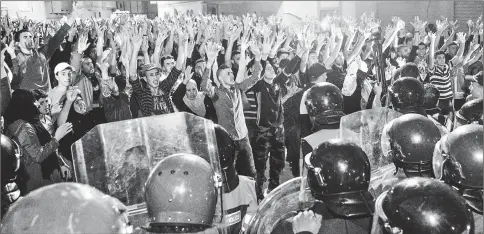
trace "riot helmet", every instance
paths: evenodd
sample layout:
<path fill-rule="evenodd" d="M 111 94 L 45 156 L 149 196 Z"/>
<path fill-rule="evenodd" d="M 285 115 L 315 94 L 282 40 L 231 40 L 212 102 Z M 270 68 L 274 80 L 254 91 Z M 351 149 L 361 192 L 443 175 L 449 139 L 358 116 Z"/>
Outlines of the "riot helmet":
<path fill-rule="evenodd" d="M 389 88 L 389 92 L 391 100 L 392 105 L 394 109 L 404 114 L 411 113 L 417 113 L 425 115 L 424 104 L 424 99 L 425 93 L 424 86 L 421 81 L 415 78 L 409 77 L 403 77 L 394 82 Z"/>
<path fill-rule="evenodd" d="M 424 85 L 424 106 L 426 110 L 438 109 L 437 108 L 440 96 L 440 93 L 436 86 L 435 86 L 432 84 L 428 83 Z"/>
<path fill-rule="evenodd" d="M 406 233 L 447 234 L 467 233 L 469 234 L 474 232 L 474 221 L 472 213 L 467 209 L 464 199 L 454 190 L 449 186 L 435 179 L 418 177 L 407 178 L 397 183 L 389 190 L 381 194 L 377 199 L 375 203 L 375 218 L 378 218 L 378 227 L 373 227 L 381 229 L 386 234 Z"/>
<path fill-rule="evenodd" d="M 198 232 L 211 227 L 214 217 L 217 200 L 217 191 L 215 175 L 209 163 L 204 159 L 196 155 L 184 153 L 179 153 L 167 157 L 158 162 L 158 163 L 150 173 L 145 186 L 145 201 L 147 205 L 149 220 L 149 227 L 145 228 L 150 232 L 155 233 L 175 233 Z"/>
<path fill-rule="evenodd" d="M 224 192 L 227 193 L 233 191 L 237 187 L 239 183 L 239 179 L 235 167 L 235 147 L 234 140 L 230 136 L 226 129 L 221 126 L 217 124 L 214 124 L 215 131 L 217 143 L 218 153 L 220 158 L 220 162 L 224 176 L 223 175 Z"/>
<path fill-rule="evenodd" d="M 2 194 L 1 201 L 1 209 L 2 218 L 6 212 L 11 204 L 17 201 L 20 196 L 20 191 L 18 185 L 16 181 L 19 173 L 21 152 L 20 148 L 15 141 L 2 134 L 1 137 L 1 194 Z"/>
<path fill-rule="evenodd" d="M 442 180 L 456 189 L 463 195 L 471 209 L 479 214 L 483 214 L 483 136 L 483 125 L 470 124 L 459 127 L 447 135 L 443 136 L 439 143 L 436 145 L 433 157 L 433 170 L 436 178 Z"/>
<path fill-rule="evenodd" d="M 475 99 L 467 102 L 461 107 L 459 111 L 456 112 L 455 117 L 454 129 L 460 126 L 468 124 L 475 123 L 482 125 L 483 125 L 483 100 L 484 99 L 480 98 L 479 99 Z"/>
<path fill-rule="evenodd" d="M 5 135 L 1 134 L 1 175 L 2 187 L 7 183 L 11 182 L 15 180 L 17 176 L 17 172 L 20 166 L 20 162 L 21 152 L 20 148 L 17 143 Z"/>
<path fill-rule="evenodd" d="M 305 163 L 308 169 L 307 177 L 309 186 L 312 193 L 315 198 L 322 201 L 333 214 L 342 217 L 353 217 L 371 215 L 373 208 L 373 197 L 368 191 L 371 171 L 369 159 L 364 151 L 357 145 L 351 142 L 340 139 L 333 139 L 335 140 L 326 141 L 317 146 L 312 153 L 305 156 Z"/>
<path fill-rule="evenodd" d="M 343 107 L 343 96 L 341 90 L 336 86 L 330 83 L 326 82 L 321 82 L 312 86 L 307 92 L 305 104 L 307 108 L 308 114 L 312 123 L 313 127 L 323 125 L 334 124 L 339 123 L 342 116 L 344 116 Z"/>
<path fill-rule="evenodd" d="M 132 233 L 133 229 L 128 220 L 127 209 L 119 200 L 103 193 L 95 188 L 85 184 L 66 182 L 46 186 L 33 191 L 12 205 L 4 218 L 0 233 L 18 234 L 39 233 L 95 233 L 100 234 L 111 233 L 115 234 L 120 233 Z"/>
<path fill-rule="evenodd" d="M 387 157 L 393 162 L 397 170 L 401 167 L 407 177 L 420 176 L 427 177 L 431 177 L 431 164 L 432 156 L 435 145 L 439 140 L 441 136 L 439 129 L 433 122 L 433 121 L 424 116 L 417 114 L 406 114 L 391 121 L 385 125 L 382 134 L 381 145 L 383 153 Z"/>

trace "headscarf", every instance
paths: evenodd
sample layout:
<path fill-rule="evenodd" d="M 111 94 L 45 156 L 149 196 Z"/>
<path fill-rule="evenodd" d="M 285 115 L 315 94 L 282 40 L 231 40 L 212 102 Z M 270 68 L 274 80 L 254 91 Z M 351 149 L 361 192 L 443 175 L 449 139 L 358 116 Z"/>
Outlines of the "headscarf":
<path fill-rule="evenodd" d="M 183 100 L 186 106 L 193 112 L 197 115 L 202 117 L 206 115 L 206 110 L 204 101 L 205 99 L 205 94 L 202 92 L 198 92 L 197 86 L 196 82 L 192 79 L 190 79 L 186 86 L 187 86 L 187 90 L 190 84 L 190 86 L 194 86 L 197 91 L 197 93 L 195 99 L 191 100 L 188 98 L 186 94 L 183 98 Z"/>

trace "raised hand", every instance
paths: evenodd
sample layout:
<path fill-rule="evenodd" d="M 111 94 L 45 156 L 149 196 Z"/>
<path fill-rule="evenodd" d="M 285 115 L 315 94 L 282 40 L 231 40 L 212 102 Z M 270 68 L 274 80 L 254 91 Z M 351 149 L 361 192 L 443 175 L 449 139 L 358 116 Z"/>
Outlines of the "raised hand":
<path fill-rule="evenodd" d="M 465 43 L 466 34 L 462 32 L 458 32 L 460 33 L 457 33 L 457 40 L 461 43 Z"/>
<path fill-rule="evenodd" d="M 83 52 L 89 48 L 90 43 L 88 43 L 88 39 L 86 35 L 81 35 L 79 38 L 78 43 L 77 41 L 78 48 L 77 50 L 79 54 L 83 54 Z"/>
<path fill-rule="evenodd" d="M 436 21 L 436 26 L 438 31 L 442 32 L 446 29 L 447 29 L 449 25 L 447 19 L 441 21 L 439 20 Z"/>
<path fill-rule="evenodd" d="M 260 60 L 261 56 L 261 51 L 259 47 L 257 42 L 255 40 L 251 40 L 248 44 L 251 51 L 254 55 L 256 58 L 256 59 Z"/>
<path fill-rule="evenodd" d="M 458 25 L 455 24 L 457 24 L 457 20 L 456 20 L 453 22 L 451 21 L 448 23 L 450 28 L 454 31 L 458 28 Z"/>
<path fill-rule="evenodd" d="M 222 46 L 218 44 L 211 40 L 212 41 L 207 42 L 206 49 L 206 53 L 208 61 L 214 62 L 216 59 L 220 50 L 222 49 Z"/>
<path fill-rule="evenodd" d="M 322 219 L 322 215 L 316 214 L 312 211 L 306 211 L 299 213 L 293 220 L 292 225 L 294 234 L 295 233 L 304 232 L 309 232 L 314 234 L 318 233 L 321 226 Z"/>
<path fill-rule="evenodd" d="M 141 51 L 144 51 L 142 52 L 147 53 L 149 48 L 148 38 L 145 36 L 143 36 L 143 38 L 141 46 Z"/>
<path fill-rule="evenodd" d="M 192 71 L 192 67 L 191 66 L 187 66 L 184 72 L 184 78 L 183 83 L 186 84 L 191 78 L 192 80 L 192 78 L 194 74 Z"/>
<path fill-rule="evenodd" d="M 58 127 L 58 128 L 55 133 L 54 138 L 58 141 L 59 141 L 69 133 L 72 131 L 72 123 L 65 123 Z"/>

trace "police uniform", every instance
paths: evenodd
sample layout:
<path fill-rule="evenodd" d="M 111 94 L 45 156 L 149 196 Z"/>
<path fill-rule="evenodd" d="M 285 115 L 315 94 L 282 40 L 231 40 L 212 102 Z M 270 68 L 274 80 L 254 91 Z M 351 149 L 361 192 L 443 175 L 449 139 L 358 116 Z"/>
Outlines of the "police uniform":
<path fill-rule="evenodd" d="M 483 233 L 483 202 L 482 198 L 483 182 L 483 146 L 482 146 L 484 130 L 482 125 L 476 124 L 469 124 L 457 128 L 452 132 L 442 137 L 440 141 L 436 144 L 433 156 L 433 171 L 436 178 L 443 181 L 451 186 L 460 193 L 467 203 L 468 207 L 473 211 L 476 229 L 476 233 Z"/>
<path fill-rule="evenodd" d="M 247 223 L 249 221 L 245 220 L 247 214 L 255 214 L 257 207 L 257 198 L 255 188 L 255 181 L 248 177 L 239 175 L 239 185 L 233 190 L 228 193 L 223 194 L 224 213 L 223 222 L 217 227 L 218 233 L 223 234 L 238 234 L 242 229 L 243 223 Z"/>

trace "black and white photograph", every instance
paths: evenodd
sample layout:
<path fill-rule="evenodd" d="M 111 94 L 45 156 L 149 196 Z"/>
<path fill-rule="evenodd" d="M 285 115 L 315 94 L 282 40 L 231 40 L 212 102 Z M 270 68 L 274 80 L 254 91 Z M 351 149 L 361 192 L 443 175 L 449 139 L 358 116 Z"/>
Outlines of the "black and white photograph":
<path fill-rule="evenodd" d="M 484 0 L 438 1 L 110 1 L 24 1 L 2 0 L 0 29 L 1 187 L 1 234 L 151 234 L 162 233 L 233 234 L 483 234 L 484 130 L 483 126 Z"/>

